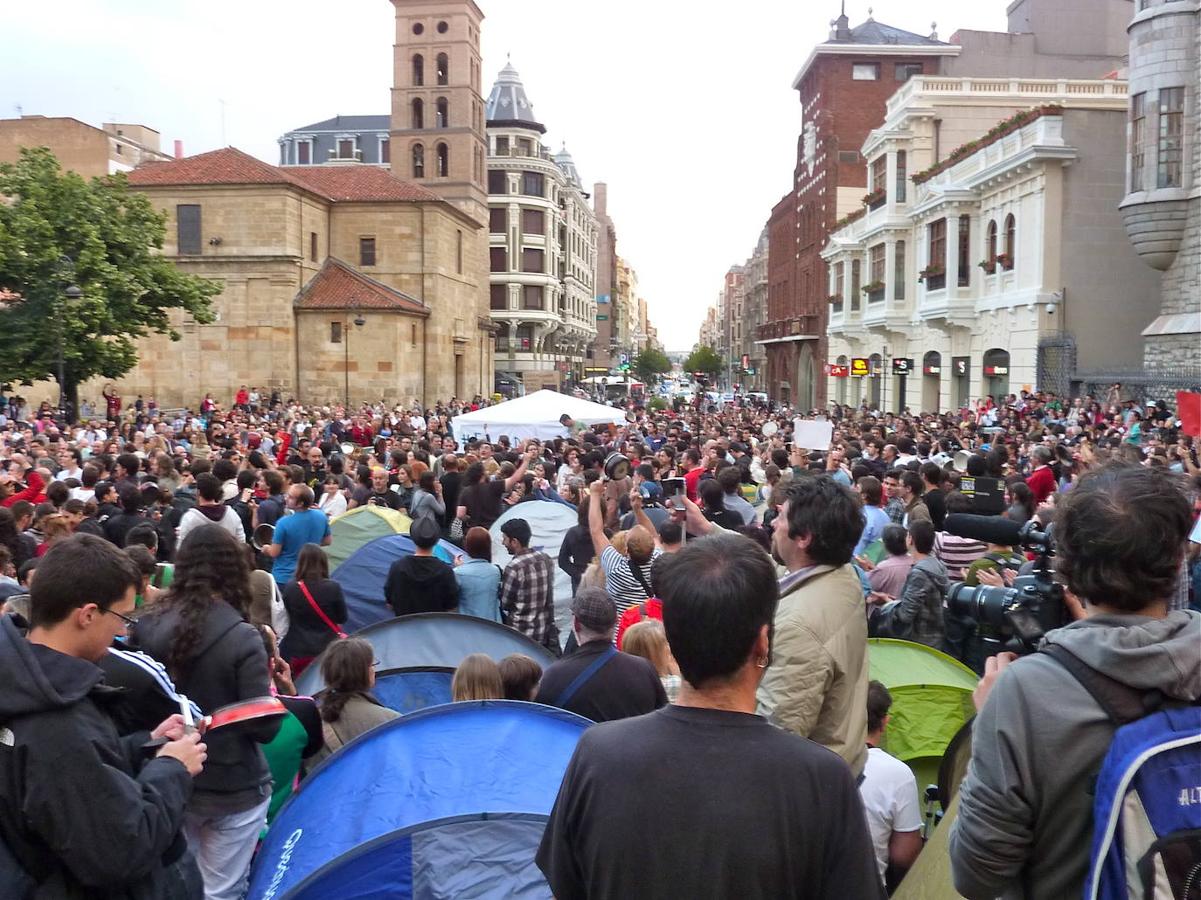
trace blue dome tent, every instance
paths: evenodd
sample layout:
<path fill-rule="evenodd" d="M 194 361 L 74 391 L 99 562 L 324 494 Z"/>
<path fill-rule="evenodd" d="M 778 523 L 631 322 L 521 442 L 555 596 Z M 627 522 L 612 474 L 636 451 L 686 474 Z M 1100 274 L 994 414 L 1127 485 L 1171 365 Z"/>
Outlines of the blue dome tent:
<path fill-rule="evenodd" d="M 374 729 L 346 746 L 313 772 L 281 810 L 266 837 L 252 869 L 248 899 L 253 900 L 304 900 L 431 897 L 550 898 L 550 890 L 533 860 L 564 771 L 588 720 L 551 707 L 510 701 L 477 701 L 449 704 L 413 713 Z"/>
<path fill-rule="evenodd" d="M 373 644 L 378 662 L 374 694 L 385 706 L 403 713 L 450 701 L 453 672 L 463 659 L 473 653 L 485 653 L 498 661 L 509 654 L 519 653 L 529 656 L 545 668 L 555 661 L 547 650 L 513 629 L 495 622 L 454 613 L 424 613 L 396 618 L 370 626 L 355 634 Z M 324 686 L 318 657 L 298 678 L 297 689 L 301 694 L 312 696 Z"/>
<path fill-rule="evenodd" d="M 412 555 L 416 548 L 408 534 L 389 534 L 370 541 L 357 549 L 330 574 L 342 587 L 349 615 L 343 627 L 349 633 L 393 617 L 394 613 L 385 601 L 384 588 L 391 564 L 402 557 Z M 438 558 L 452 566 L 454 558 L 462 552 L 449 542 L 440 541 L 433 551 Z"/>

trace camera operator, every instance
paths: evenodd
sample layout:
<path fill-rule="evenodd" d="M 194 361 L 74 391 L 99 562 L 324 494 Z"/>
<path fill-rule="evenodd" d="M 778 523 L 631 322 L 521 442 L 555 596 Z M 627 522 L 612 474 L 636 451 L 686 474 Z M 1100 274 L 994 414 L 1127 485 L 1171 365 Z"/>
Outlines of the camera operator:
<path fill-rule="evenodd" d="M 979 714 L 975 721 L 971 762 L 959 794 L 961 806 L 949 838 L 955 888 L 970 900 L 1000 897 L 1055 898 L 1082 895 L 1093 830 L 1091 787 L 1117 726 L 1075 675 L 1049 653 L 1037 652 L 1018 659 L 1006 652 L 990 659 L 974 697 Z M 1146 695 L 1157 691 L 1168 700 L 1195 702 L 1201 695 L 1201 613 L 1169 608 L 1191 522 L 1191 511 L 1180 478 L 1161 469 L 1111 464 L 1087 475 L 1064 497 L 1056 517 L 1057 569 L 1069 592 L 1083 603 L 1085 617 L 1046 634 L 1042 649 L 1054 644 L 1091 669 Z"/>

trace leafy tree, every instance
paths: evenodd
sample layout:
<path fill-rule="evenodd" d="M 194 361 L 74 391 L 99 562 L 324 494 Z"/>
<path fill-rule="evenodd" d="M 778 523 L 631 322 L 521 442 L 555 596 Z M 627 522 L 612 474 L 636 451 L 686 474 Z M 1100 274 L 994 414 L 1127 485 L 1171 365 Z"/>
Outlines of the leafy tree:
<path fill-rule="evenodd" d="M 201 324 L 214 321 L 210 299 L 222 291 L 222 283 L 184 273 L 154 251 L 162 249 L 167 215 L 156 211 L 146 196 L 131 191 L 123 174 L 85 181 L 80 175 L 63 171 L 48 148 L 23 149 L 17 163 L 0 165 L 0 353 L 0 379 L 27 383 L 58 376 L 61 345 L 64 392 L 70 412 L 77 409 L 79 383 L 92 377 L 117 378 L 129 372 L 137 363 L 136 340 L 154 331 L 180 340 L 170 323 L 169 310 L 182 309 Z M 65 289 L 72 284 L 81 290 L 80 297 L 68 299 Z"/>
<path fill-rule="evenodd" d="M 641 381 L 652 384 L 658 381 L 658 376 L 671 371 L 671 363 L 663 352 L 653 348 L 647 348 L 639 353 L 632 361 L 631 368 Z"/>
<path fill-rule="evenodd" d="M 702 345 L 698 347 L 689 355 L 684 364 L 684 370 L 689 373 L 702 372 L 711 377 L 717 377 L 723 370 L 723 362 L 718 353 L 711 347 Z"/>

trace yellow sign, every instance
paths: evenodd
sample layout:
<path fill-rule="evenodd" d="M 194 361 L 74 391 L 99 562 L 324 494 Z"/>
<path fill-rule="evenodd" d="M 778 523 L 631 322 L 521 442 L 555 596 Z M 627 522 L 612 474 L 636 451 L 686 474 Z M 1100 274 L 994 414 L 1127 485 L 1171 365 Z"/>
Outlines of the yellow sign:
<path fill-rule="evenodd" d="M 851 363 L 851 375 L 857 377 L 865 377 L 869 375 L 869 362 L 867 358 L 852 358 Z"/>

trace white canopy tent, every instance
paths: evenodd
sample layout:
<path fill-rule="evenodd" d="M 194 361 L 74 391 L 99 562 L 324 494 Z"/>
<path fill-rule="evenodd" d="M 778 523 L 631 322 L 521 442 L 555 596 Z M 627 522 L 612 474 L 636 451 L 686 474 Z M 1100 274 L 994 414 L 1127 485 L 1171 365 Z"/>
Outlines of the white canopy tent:
<path fill-rule="evenodd" d="M 567 431 L 560 423 L 560 418 L 565 413 L 578 423 L 590 425 L 601 424 L 624 424 L 624 413 L 618 409 L 549 390 L 540 390 L 531 394 L 472 412 L 456 416 L 450 423 L 455 437 L 460 443 L 471 438 L 481 438 L 492 441 L 504 435 L 514 440 L 533 438 L 544 440 L 567 436 Z"/>

